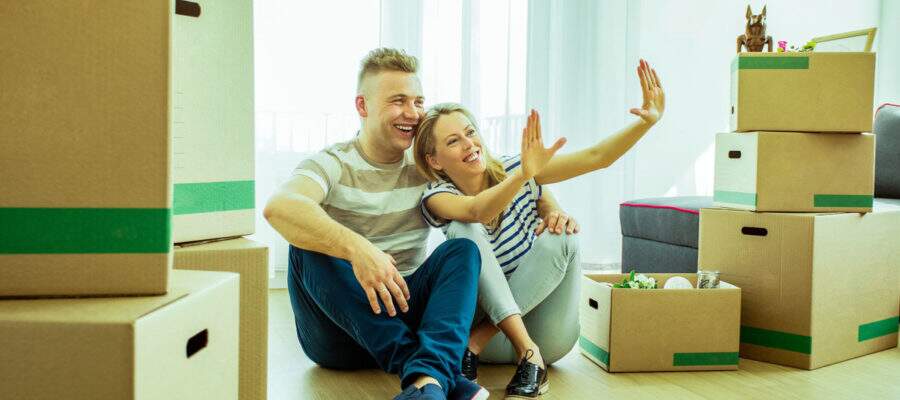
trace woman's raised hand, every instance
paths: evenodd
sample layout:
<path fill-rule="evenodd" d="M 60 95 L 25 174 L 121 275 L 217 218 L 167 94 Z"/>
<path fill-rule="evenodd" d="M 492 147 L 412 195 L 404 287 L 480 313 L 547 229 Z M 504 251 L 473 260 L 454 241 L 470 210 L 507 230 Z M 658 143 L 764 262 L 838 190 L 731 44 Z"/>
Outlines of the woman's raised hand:
<path fill-rule="evenodd" d="M 533 109 L 528 117 L 526 128 L 523 129 L 521 149 L 521 165 L 522 171 L 526 179 L 531 179 L 541 171 L 548 163 L 553 156 L 566 142 L 566 138 L 560 138 L 549 148 L 544 148 L 541 131 L 539 114 L 534 110 Z"/>
<path fill-rule="evenodd" d="M 631 108 L 630 113 L 638 116 L 646 122 L 650 124 L 654 124 L 661 119 L 665 109 L 665 96 L 658 76 L 655 70 L 645 60 L 641 59 L 637 71 L 640 81 L 643 97 L 642 108 Z"/>

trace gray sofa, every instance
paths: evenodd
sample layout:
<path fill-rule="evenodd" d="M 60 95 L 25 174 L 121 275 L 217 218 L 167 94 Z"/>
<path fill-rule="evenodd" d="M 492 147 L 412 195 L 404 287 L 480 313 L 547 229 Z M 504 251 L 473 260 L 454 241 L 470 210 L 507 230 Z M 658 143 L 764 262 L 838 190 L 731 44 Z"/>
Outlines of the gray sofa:
<path fill-rule="evenodd" d="M 712 197 L 696 196 L 650 198 L 627 201 L 620 205 L 620 220 L 623 239 L 621 272 L 634 271 L 648 273 L 688 273 L 697 271 L 699 220 L 699 209 L 712 207 Z M 875 194 L 876 209 L 879 204 L 900 205 L 900 104 L 889 104 L 881 105 L 876 111 L 873 129 L 876 139 Z"/>

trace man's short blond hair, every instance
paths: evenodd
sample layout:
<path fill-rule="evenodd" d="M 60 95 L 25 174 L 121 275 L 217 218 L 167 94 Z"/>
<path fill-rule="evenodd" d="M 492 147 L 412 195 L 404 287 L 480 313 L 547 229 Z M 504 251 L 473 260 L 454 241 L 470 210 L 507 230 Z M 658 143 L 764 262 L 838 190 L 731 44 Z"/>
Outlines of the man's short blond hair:
<path fill-rule="evenodd" d="M 403 50 L 391 48 L 379 48 L 370 51 L 362 61 L 358 77 L 357 91 L 361 94 L 363 80 L 366 76 L 376 74 L 383 71 L 396 71 L 412 73 L 417 73 L 418 61 L 416 57 L 407 54 Z"/>

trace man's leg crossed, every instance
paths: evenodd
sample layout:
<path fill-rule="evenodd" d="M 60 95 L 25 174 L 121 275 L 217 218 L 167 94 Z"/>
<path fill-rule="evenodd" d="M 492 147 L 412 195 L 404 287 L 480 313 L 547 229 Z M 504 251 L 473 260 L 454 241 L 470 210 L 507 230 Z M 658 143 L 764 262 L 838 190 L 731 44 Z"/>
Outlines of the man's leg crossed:
<path fill-rule="evenodd" d="M 441 244 L 415 273 L 406 278 L 411 293 L 409 322 L 418 338 L 418 348 L 406 363 L 401 374 L 402 385 L 406 386 L 422 373 L 438 380 L 447 392 L 451 391 L 460 369 L 461 356 L 467 344 L 469 331 L 476 303 L 481 260 L 477 246 L 469 239 L 450 239 Z"/>

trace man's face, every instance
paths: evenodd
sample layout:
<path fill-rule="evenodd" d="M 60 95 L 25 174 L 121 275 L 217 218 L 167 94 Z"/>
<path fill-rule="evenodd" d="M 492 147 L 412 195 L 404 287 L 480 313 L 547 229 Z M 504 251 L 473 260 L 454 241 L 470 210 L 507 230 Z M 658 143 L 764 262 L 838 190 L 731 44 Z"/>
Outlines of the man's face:
<path fill-rule="evenodd" d="M 365 120 L 366 128 L 376 141 L 384 148 L 401 153 L 411 146 L 418 123 L 424 116 L 424 98 L 419 80 L 416 74 L 396 71 L 384 71 L 379 73 L 366 77 L 363 86 L 363 95 L 365 99 Z"/>

